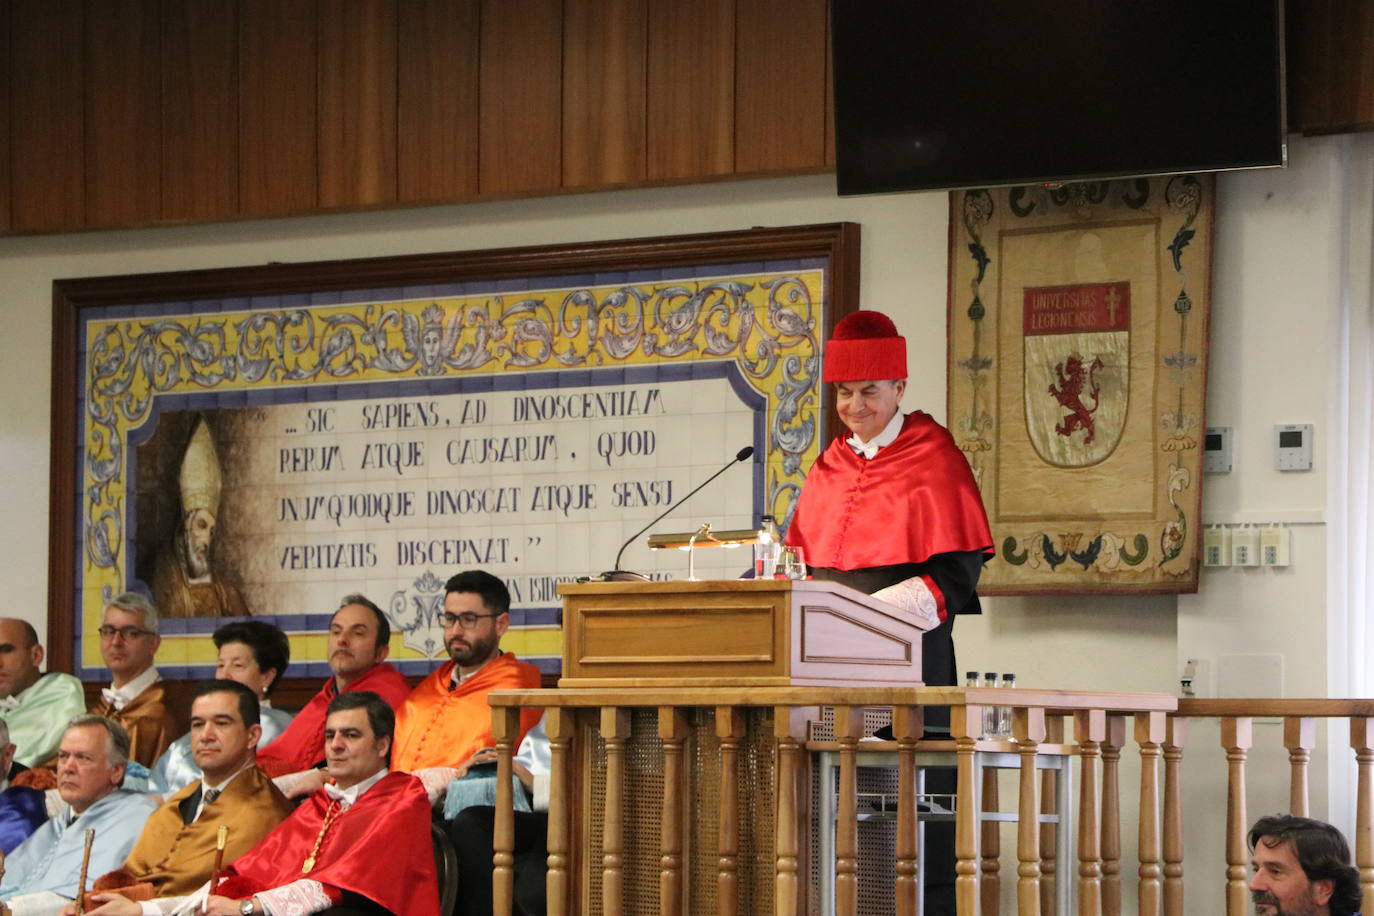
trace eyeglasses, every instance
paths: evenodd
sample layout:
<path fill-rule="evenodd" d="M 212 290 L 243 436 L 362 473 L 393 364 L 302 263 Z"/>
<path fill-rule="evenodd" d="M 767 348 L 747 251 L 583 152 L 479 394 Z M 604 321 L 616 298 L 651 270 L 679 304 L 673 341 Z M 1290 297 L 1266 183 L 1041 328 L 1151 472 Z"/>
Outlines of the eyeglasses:
<path fill-rule="evenodd" d="M 481 619 L 492 618 L 499 616 L 498 614 L 479 614 L 471 612 L 465 612 L 457 615 L 446 612 L 440 615 L 440 620 L 446 630 L 458 626 L 466 631 L 475 628 Z"/>
<path fill-rule="evenodd" d="M 127 642 L 140 637 L 154 635 L 153 631 L 133 626 L 116 627 L 109 625 L 102 625 L 97 631 L 102 639 L 111 640 L 117 635 Z"/>

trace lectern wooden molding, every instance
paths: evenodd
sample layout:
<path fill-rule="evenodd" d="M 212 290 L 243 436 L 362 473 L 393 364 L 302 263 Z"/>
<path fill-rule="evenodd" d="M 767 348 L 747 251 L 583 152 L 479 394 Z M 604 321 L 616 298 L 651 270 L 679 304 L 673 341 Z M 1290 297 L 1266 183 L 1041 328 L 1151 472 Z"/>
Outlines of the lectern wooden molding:
<path fill-rule="evenodd" d="M 893 606 L 833 581 L 729 580 L 724 581 L 565 584 L 558 589 L 564 600 L 564 660 L 560 688 L 723 687 L 921 685 L 921 630 Z"/>

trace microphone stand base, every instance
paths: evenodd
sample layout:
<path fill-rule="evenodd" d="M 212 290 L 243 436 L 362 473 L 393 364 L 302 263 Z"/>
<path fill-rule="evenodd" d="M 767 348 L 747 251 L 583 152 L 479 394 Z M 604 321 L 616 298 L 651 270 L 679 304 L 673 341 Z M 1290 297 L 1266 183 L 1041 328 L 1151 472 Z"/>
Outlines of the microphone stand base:
<path fill-rule="evenodd" d="M 641 573 L 625 570 L 610 570 L 599 574 L 596 578 L 602 581 L 611 582 L 647 582 L 651 581 L 649 577 Z"/>

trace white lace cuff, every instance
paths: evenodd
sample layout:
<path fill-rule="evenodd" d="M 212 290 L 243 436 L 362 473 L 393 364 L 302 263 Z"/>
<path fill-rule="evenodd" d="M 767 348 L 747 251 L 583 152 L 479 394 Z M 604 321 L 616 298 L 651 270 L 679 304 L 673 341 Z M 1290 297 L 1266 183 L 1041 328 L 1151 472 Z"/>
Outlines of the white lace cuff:
<path fill-rule="evenodd" d="M 255 895 L 268 916 L 308 916 L 329 908 L 335 903 L 320 882 L 312 879 L 302 878 L 280 887 L 259 892 Z"/>
<path fill-rule="evenodd" d="M 914 618 L 913 622 L 923 629 L 928 630 L 938 626 L 940 622 L 937 599 L 921 577 L 913 577 L 873 593 L 873 597 L 901 608 Z"/>

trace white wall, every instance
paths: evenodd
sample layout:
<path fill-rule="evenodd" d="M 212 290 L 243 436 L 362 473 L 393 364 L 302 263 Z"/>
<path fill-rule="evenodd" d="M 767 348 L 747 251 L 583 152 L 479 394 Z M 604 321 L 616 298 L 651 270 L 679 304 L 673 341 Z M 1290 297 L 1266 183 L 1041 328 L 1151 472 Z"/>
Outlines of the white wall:
<path fill-rule="evenodd" d="M 12 606 L 6 609 L 45 630 L 51 282 L 56 278 L 549 243 L 849 220 L 863 224 L 863 303 L 892 313 L 910 341 L 911 381 L 905 405 L 944 415 L 947 197 L 938 193 L 839 200 L 832 195 L 832 178 L 821 176 L 369 214 L 55 237 L 0 239 L 0 389 L 8 393 L 0 417 L 0 499 L 10 522 L 0 528 L 0 555 Z M 1222 521 L 1276 518 L 1320 520 L 1327 486 L 1321 444 L 1329 391 L 1340 224 L 1337 203 L 1341 164 L 1339 140 L 1294 140 L 1289 170 L 1220 177 L 1207 422 L 1234 426 L 1237 432 L 1234 473 L 1204 482 L 1204 516 Z M 1272 652 L 1284 656 L 1287 696 L 1323 695 L 1326 633 L 1323 624 L 1325 541 L 1320 523 L 1295 527 L 1293 566 L 1285 571 L 1206 570 L 1200 593 L 1192 596 L 989 599 L 984 617 L 959 621 L 960 662 L 987 670 L 1017 671 L 1022 685 L 1175 692 L 1183 657 Z M 1317 422 L 1317 470 L 1302 475 L 1271 470 L 1269 438 L 1273 423 Z M 1217 822 L 1225 800 L 1212 783 L 1194 801 Z M 1216 737 L 1199 735 L 1193 745 L 1213 749 Z"/>

